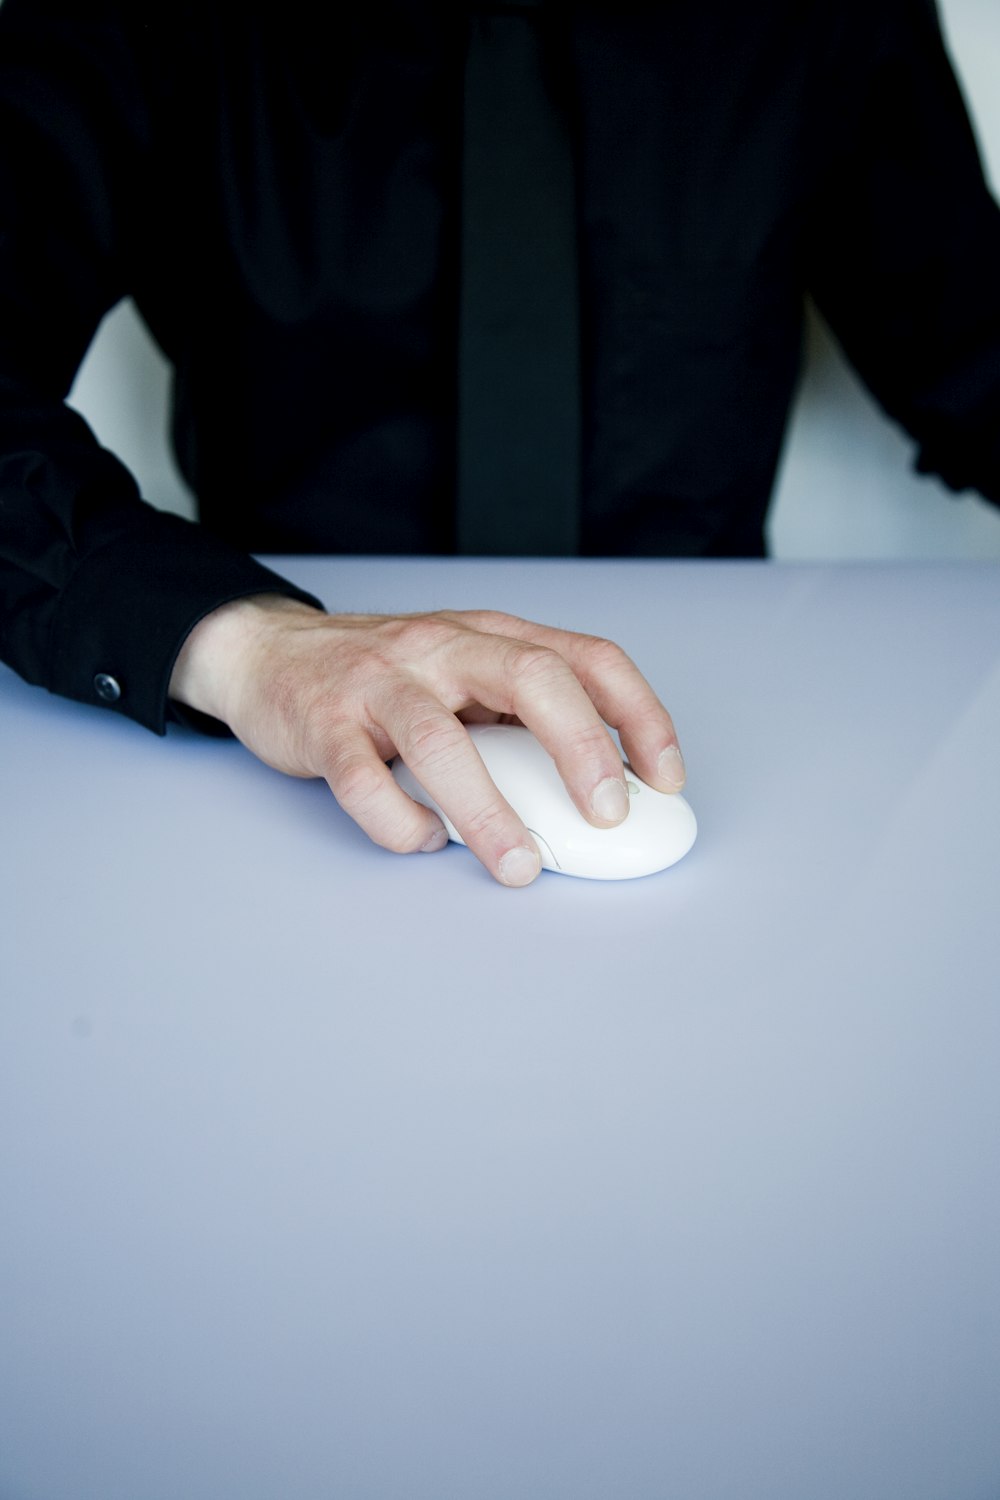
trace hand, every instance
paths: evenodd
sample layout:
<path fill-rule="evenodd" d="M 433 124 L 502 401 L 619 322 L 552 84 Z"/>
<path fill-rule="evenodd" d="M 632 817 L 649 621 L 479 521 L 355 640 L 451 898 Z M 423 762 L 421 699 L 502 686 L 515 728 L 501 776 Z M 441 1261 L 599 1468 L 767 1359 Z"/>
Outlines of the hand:
<path fill-rule="evenodd" d="M 684 769 L 671 719 L 635 665 L 610 641 L 534 624 L 499 612 L 471 611 L 399 616 L 328 615 L 279 595 L 261 595 L 222 606 L 194 627 L 179 655 L 170 684 L 170 697 L 222 720 L 258 758 L 289 775 L 325 778 L 341 806 L 378 844 L 398 852 L 434 851 L 448 841 L 438 815 L 415 803 L 396 785 L 386 764 L 398 752 L 491 874 L 505 885 L 527 885 L 541 869 L 537 847 L 524 825 L 493 784 L 462 723 L 501 721 L 524 723 L 550 752 L 577 808 L 595 826 L 614 826 L 628 814 L 628 799 L 621 757 L 606 725 L 617 728 L 626 754 L 641 778 L 660 791 L 675 792 L 684 784 Z"/>

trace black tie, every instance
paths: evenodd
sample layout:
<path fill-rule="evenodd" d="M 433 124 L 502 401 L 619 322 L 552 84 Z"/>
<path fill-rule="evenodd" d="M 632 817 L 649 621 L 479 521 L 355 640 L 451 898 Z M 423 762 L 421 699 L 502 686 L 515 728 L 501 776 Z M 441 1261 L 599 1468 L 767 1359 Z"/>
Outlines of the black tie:
<path fill-rule="evenodd" d="M 464 554 L 565 556 L 579 551 L 580 453 L 579 285 L 573 157 L 567 115 L 552 96 L 546 48 L 551 21 L 541 0 L 478 9 L 472 14 L 465 77 L 458 393 L 457 548 Z"/>

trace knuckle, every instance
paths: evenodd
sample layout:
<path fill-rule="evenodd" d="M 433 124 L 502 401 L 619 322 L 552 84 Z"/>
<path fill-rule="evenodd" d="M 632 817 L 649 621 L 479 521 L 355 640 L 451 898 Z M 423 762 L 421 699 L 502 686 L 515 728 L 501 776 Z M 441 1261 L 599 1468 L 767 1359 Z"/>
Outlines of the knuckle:
<path fill-rule="evenodd" d="M 374 831 L 370 831 L 369 835 L 375 843 L 391 852 L 399 854 L 409 854 L 417 852 L 427 840 L 427 832 L 416 820 L 401 817 L 388 826 Z"/>
<path fill-rule="evenodd" d="M 476 809 L 463 820 L 463 836 L 471 846 L 489 847 L 494 844 L 510 843 L 507 820 L 509 816 L 503 806 L 494 802 L 489 802 Z"/>
<path fill-rule="evenodd" d="M 408 659 L 420 659 L 446 646 L 455 638 L 456 624 L 441 614 L 426 614 L 406 617 L 394 622 L 394 639 L 397 649 Z"/>
<path fill-rule="evenodd" d="M 335 796 L 342 807 L 354 817 L 363 816 L 371 807 L 385 787 L 384 779 L 379 766 L 367 757 L 353 756 L 333 768 L 328 779 Z"/>
<path fill-rule="evenodd" d="M 564 749 L 570 759 L 578 763 L 590 760 L 601 762 L 607 760 L 613 747 L 613 743 L 607 729 L 602 722 L 596 722 L 566 732 L 564 740 Z"/>
<path fill-rule="evenodd" d="M 429 715 L 425 713 L 416 717 L 406 726 L 404 738 L 406 750 L 404 758 L 415 772 L 420 768 L 439 767 L 446 764 L 459 754 L 467 737 L 460 723 L 449 716 L 440 714 Z"/>
<path fill-rule="evenodd" d="M 614 673 L 631 666 L 630 658 L 620 646 L 612 640 L 598 636 L 586 636 L 582 645 L 592 668 L 600 672 Z"/>
<path fill-rule="evenodd" d="M 530 692 L 537 692 L 552 686 L 565 677 L 570 670 L 563 658 L 549 648 L 527 643 L 519 642 L 510 648 L 506 664 L 508 674 L 515 684 Z"/>
<path fill-rule="evenodd" d="M 503 611 L 485 609 L 466 612 L 464 618 L 475 628 L 489 634 L 516 637 L 525 624 L 519 617 Z"/>

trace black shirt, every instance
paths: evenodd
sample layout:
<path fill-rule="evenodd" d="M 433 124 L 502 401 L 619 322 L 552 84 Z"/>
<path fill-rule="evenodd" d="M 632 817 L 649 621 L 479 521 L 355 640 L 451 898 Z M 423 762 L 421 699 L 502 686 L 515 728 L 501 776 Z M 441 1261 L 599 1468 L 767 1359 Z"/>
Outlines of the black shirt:
<path fill-rule="evenodd" d="M 122 683 L 115 709 L 162 729 L 170 667 L 188 628 L 224 599 L 280 585 L 247 552 L 446 553 L 454 550 L 455 347 L 463 8 L 410 0 L 321 12 L 292 0 L 279 7 L 4 0 L 0 31 L 0 654 L 28 679 L 90 702 L 101 671 Z M 582 289 L 583 423 L 581 549 L 587 555 L 756 555 L 799 362 L 803 297 L 812 293 L 865 381 L 920 444 L 918 465 L 1000 503 L 1000 226 L 929 0 L 683 0 L 574 4 L 551 2 L 551 45 L 564 82 L 577 167 Z M 144 506 L 129 475 L 62 403 L 102 314 L 130 293 L 175 370 L 174 434 L 180 463 L 200 502 L 199 527 Z"/>

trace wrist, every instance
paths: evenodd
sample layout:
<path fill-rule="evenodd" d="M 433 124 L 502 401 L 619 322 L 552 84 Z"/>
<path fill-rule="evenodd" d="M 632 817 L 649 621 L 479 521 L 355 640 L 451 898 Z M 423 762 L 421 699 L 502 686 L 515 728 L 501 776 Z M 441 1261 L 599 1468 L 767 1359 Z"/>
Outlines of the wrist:
<path fill-rule="evenodd" d="M 261 594 L 243 597 L 220 605 L 196 623 L 183 642 L 172 671 L 168 693 L 172 700 L 215 718 L 232 727 L 234 705 L 245 669 L 267 632 L 281 616 L 300 615 L 316 616 L 317 611 L 309 605 L 283 595 Z"/>

